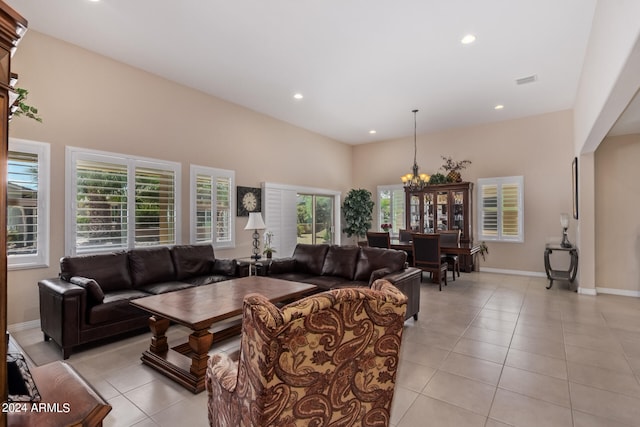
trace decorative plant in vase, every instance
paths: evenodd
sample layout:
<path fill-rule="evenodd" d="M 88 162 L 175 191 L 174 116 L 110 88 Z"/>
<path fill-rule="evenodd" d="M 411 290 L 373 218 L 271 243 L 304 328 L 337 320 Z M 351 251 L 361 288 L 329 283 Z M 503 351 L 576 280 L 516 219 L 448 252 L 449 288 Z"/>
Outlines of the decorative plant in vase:
<path fill-rule="evenodd" d="M 13 116 L 19 117 L 24 116 L 32 119 L 38 122 L 42 123 L 42 118 L 38 114 L 38 110 L 36 107 L 26 104 L 27 97 L 29 93 L 27 89 L 21 88 L 15 88 L 15 90 L 18 94 L 18 96 L 13 104 L 11 109 Z"/>
<path fill-rule="evenodd" d="M 385 223 L 381 224 L 381 229 L 386 232 L 390 231 L 392 228 L 392 224 L 388 223 Z"/>
<path fill-rule="evenodd" d="M 454 161 L 451 157 L 441 156 L 441 158 L 446 162 L 440 167 L 447 172 L 446 176 L 447 182 L 461 182 L 462 180 L 460 172 L 473 162 L 466 160 L 458 161 Z"/>
<path fill-rule="evenodd" d="M 371 227 L 373 210 L 374 204 L 371 192 L 365 189 L 351 189 L 343 201 L 342 208 L 346 226 L 342 230 L 349 237 L 354 236 L 363 238 L 367 232 Z"/>
<path fill-rule="evenodd" d="M 276 252 L 276 251 L 272 246 L 272 242 L 274 235 L 275 234 L 271 231 L 267 231 L 264 235 L 264 247 L 263 254 L 266 255 L 267 260 L 272 258 L 272 254 Z"/>

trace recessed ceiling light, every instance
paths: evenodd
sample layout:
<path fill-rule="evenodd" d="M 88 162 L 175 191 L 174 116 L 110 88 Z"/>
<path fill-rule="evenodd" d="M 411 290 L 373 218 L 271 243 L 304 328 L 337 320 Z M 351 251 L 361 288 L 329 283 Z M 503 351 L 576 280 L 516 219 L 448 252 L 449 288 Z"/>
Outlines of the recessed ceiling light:
<path fill-rule="evenodd" d="M 293 95 L 294 98 L 300 100 L 298 99 L 303 99 L 304 96 L 300 93 L 297 93 Z"/>
<path fill-rule="evenodd" d="M 465 35 L 461 40 L 461 43 L 467 45 L 465 44 L 470 44 L 474 42 L 475 42 L 476 38 L 473 34 L 467 34 L 469 35 Z"/>
<path fill-rule="evenodd" d="M 369 131 L 369 134 L 375 134 L 378 132 L 374 129 L 373 129 Z"/>
<path fill-rule="evenodd" d="M 494 107 L 495 110 L 500 110 L 504 109 L 504 105 L 500 104 L 499 104 L 495 106 Z"/>

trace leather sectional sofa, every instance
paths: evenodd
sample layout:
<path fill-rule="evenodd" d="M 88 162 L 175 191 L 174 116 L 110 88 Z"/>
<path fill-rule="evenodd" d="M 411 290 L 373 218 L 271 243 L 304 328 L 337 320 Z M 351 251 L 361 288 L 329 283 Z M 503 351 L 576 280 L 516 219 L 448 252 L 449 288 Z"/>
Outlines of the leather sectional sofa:
<path fill-rule="evenodd" d="M 180 246 L 140 249 L 101 255 L 65 257 L 60 260 L 60 277 L 42 280 L 38 283 L 39 289 L 41 326 L 45 340 L 52 339 L 61 347 L 64 359 L 68 358 L 74 348 L 84 344 L 135 330 L 147 329 L 149 314 L 129 304 L 132 299 L 198 286 L 207 285 L 236 277 L 238 268 L 236 260 L 216 259 L 211 245 L 178 245 Z"/>
<path fill-rule="evenodd" d="M 387 279 L 408 297 L 406 320 L 412 316 L 417 321 L 420 303 L 420 286 L 422 270 L 406 265 L 407 254 L 403 251 L 370 247 L 350 246 L 297 244 L 292 257 L 274 259 L 267 265 L 265 274 L 271 277 L 288 280 L 314 284 L 322 291 L 337 288 L 359 286 L 370 287 L 375 280 L 382 278 Z"/>

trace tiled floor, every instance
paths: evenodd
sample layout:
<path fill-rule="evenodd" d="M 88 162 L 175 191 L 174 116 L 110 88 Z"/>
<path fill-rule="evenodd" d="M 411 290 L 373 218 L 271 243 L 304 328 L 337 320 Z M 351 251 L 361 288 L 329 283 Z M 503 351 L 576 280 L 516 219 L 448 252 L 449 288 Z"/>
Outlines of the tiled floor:
<path fill-rule="evenodd" d="M 436 286 L 425 282 L 422 286 L 419 321 L 407 321 L 402 344 L 402 355 L 392 413 L 392 423 L 394 427 L 434 426 L 443 427 L 486 426 L 579 426 L 640 426 L 640 299 L 608 295 L 586 296 L 569 291 L 565 283 L 556 283 L 550 291 L 545 289 L 546 279 L 483 273 L 464 274 L 439 293 Z M 72 355 L 68 362 L 87 378 L 114 408 L 105 421 L 105 426 L 207 426 L 206 393 L 194 395 L 140 363 L 139 356 L 149 343 L 149 335 L 145 334 Z M 39 329 L 13 333 L 36 363 L 44 363 L 59 358 L 59 351 L 50 343 L 44 343 Z M 187 334 L 184 328 L 171 327 L 169 339 L 178 339 Z M 235 349 L 238 340 L 224 344 L 223 350 Z"/>

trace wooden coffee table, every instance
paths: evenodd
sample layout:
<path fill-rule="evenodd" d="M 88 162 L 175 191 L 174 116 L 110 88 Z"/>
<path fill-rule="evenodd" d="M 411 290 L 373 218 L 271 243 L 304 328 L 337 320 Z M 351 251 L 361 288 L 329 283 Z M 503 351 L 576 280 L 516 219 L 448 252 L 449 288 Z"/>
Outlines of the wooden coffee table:
<path fill-rule="evenodd" d="M 150 348 L 144 352 L 141 358 L 142 362 L 177 382 L 194 393 L 202 392 L 205 387 L 205 374 L 209 357 L 208 353 L 214 341 L 214 332 L 209 331 L 213 325 L 241 314 L 244 297 L 250 293 L 259 293 L 275 303 L 290 300 L 298 299 L 316 289 L 315 285 L 289 281 L 260 276 L 251 276 L 198 287 L 131 300 L 131 304 L 152 314 L 149 320 L 152 336 Z M 193 331 L 189 336 L 187 343 L 170 348 L 165 335 L 171 321 L 189 328 Z M 233 327 L 215 333 L 215 342 L 240 332 L 240 325 L 237 321 Z"/>

